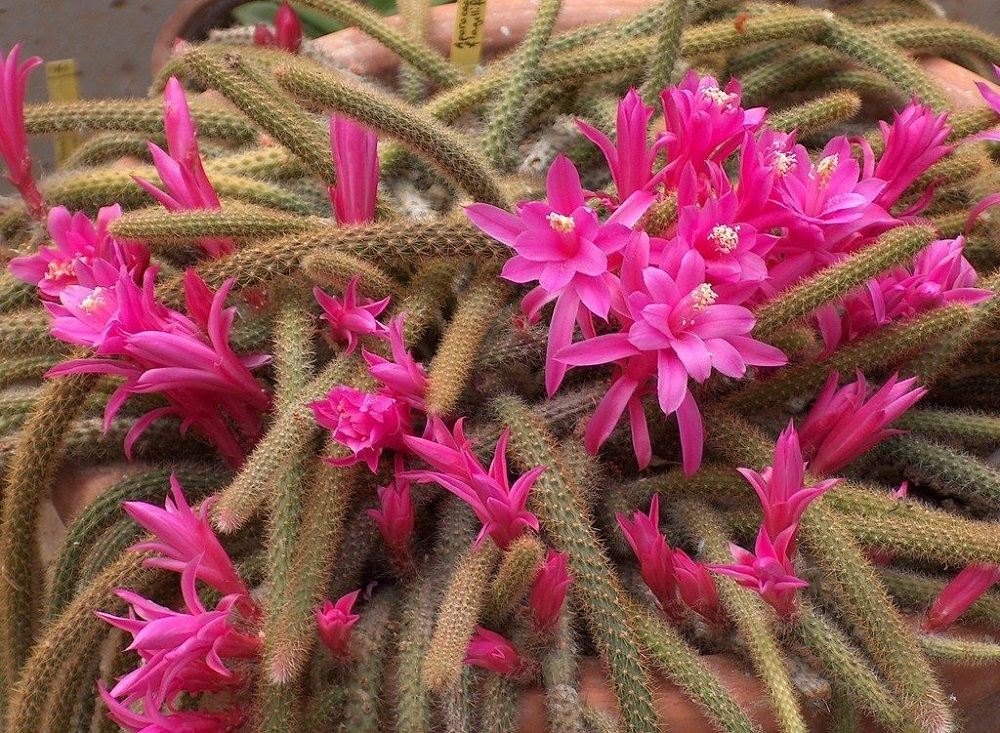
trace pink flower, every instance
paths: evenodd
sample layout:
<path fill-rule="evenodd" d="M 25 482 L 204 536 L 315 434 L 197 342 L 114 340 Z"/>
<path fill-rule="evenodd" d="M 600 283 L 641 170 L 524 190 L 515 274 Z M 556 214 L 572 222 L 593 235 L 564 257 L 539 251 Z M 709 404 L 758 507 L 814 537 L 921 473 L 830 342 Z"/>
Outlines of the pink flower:
<path fill-rule="evenodd" d="M 91 339 L 97 357 L 72 360 L 49 371 L 46 376 L 53 377 L 76 373 L 103 373 L 125 378 L 106 404 L 105 423 L 106 428 L 131 394 L 162 393 L 171 405 L 148 412 L 129 432 L 124 446 L 128 456 L 135 441 L 150 424 L 161 417 L 172 414 L 182 417 L 181 431 L 191 427 L 214 444 L 233 467 L 241 464 L 246 454 L 234 425 L 248 442 L 255 442 L 262 430 L 263 418 L 270 407 L 270 396 L 249 371 L 270 361 L 266 354 L 239 357 L 228 343 L 236 308 L 223 308 L 233 281 L 228 281 L 214 295 L 192 269 L 185 276 L 185 298 L 192 319 L 157 302 L 154 295 L 155 267 L 145 271 L 142 289 L 137 286 L 127 272 L 122 272 L 113 286 L 91 290 L 69 285 L 60 296 L 62 305 L 45 304 L 54 315 L 53 334 L 78 343 Z M 74 318 L 80 325 L 75 331 L 70 325 Z"/>
<path fill-rule="evenodd" d="M 155 537 L 141 542 L 129 548 L 135 551 L 153 552 L 158 555 L 145 561 L 146 566 L 181 572 L 193 562 L 196 566 L 196 577 L 225 595 L 236 594 L 248 595 L 248 591 L 226 550 L 222 546 L 209 523 L 208 512 L 215 498 L 206 499 L 196 514 L 191 508 L 175 475 L 171 474 L 170 483 L 173 500 L 167 498 L 162 509 L 146 502 L 126 501 L 121 507 L 138 523 Z"/>
<path fill-rule="evenodd" d="M 303 37 L 302 27 L 298 16 L 288 3 L 283 1 L 278 8 L 275 18 L 275 33 L 260 22 L 255 28 L 253 38 L 255 45 L 267 47 L 275 47 L 295 54 L 299 52 Z"/>
<path fill-rule="evenodd" d="M 885 428 L 926 394 L 926 388 L 915 387 L 916 378 L 899 381 L 897 372 L 877 391 L 869 397 L 869 388 L 862 373 L 858 370 L 856 381 L 837 390 L 839 373 L 834 371 L 800 428 L 799 432 L 806 455 L 810 457 L 810 469 L 816 473 L 827 474 L 837 472 L 889 436 L 903 432 Z"/>
<path fill-rule="evenodd" d="M 452 436 L 439 418 L 432 416 L 430 429 L 435 438 L 431 440 L 408 435 L 403 438 L 407 448 L 436 469 L 432 471 L 421 470 L 405 472 L 404 477 L 419 482 L 435 482 L 468 503 L 484 526 L 476 538 L 477 547 L 488 534 L 500 548 L 504 549 L 528 527 L 537 532 L 539 528 L 536 516 L 525 509 L 529 490 L 546 467 L 535 467 L 517 479 L 512 486 L 509 482 L 506 450 L 510 430 L 504 430 L 497 443 L 493 460 L 488 473 L 478 461 L 462 431 L 460 420 Z"/>
<path fill-rule="evenodd" d="M 910 102 L 902 112 L 894 111 L 892 123 L 878 122 L 885 147 L 877 163 L 872 169 L 871 148 L 860 138 L 865 154 L 865 177 L 878 179 L 888 182 L 874 202 L 888 211 L 912 184 L 935 163 L 953 150 L 954 146 L 944 144 L 951 130 L 947 122 L 948 113 L 937 115 L 928 107 L 920 104 L 915 100 Z M 911 216 L 920 212 L 930 201 L 931 187 L 918 203 L 899 216 Z"/>
<path fill-rule="evenodd" d="M 357 288 L 361 275 L 352 278 L 345 291 L 343 300 L 326 294 L 319 286 L 313 289 L 314 295 L 324 311 L 323 318 L 330 324 L 334 340 L 347 344 L 345 355 L 351 354 L 357 346 L 359 336 L 371 335 L 381 338 L 389 339 L 389 330 L 375 318 L 389 305 L 390 297 L 374 302 L 359 298 Z"/>
<path fill-rule="evenodd" d="M 606 159 L 615 184 L 618 201 L 623 201 L 636 191 L 645 190 L 655 182 L 652 170 L 662 142 L 650 147 L 648 143 L 648 125 L 655 108 L 644 103 L 633 87 L 618 105 L 616 131 L 616 139 L 614 143 L 602 132 L 581 120 L 577 120 L 576 124 L 584 135 L 600 148 Z"/>
<path fill-rule="evenodd" d="M 992 85 L 985 82 L 975 82 L 984 100 L 993 111 L 1000 115 L 1000 93 L 997 92 Z M 1000 140 L 1000 130 L 994 129 L 979 134 L 968 139 L 966 142 L 970 142 L 980 140 Z M 1000 77 L 1000 67 L 994 64 L 993 69 L 995 76 Z"/>
<path fill-rule="evenodd" d="M 402 476 L 402 461 L 398 453 L 395 476 L 392 484 L 378 488 L 380 508 L 368 510 L 368 514 L 377 524 L 381 534 L 391 554 L 405 564 L 410 563 L 410 550 L 409 546 L 414 527 L 414 508 L 411 496 L 411 489 L 409 480 Z"/>
<path fill-rule="evenodd" d="M 516 649 L 506 638 L 481 626 L 477 625 L 475 634 L 468 645 L 464 664 L 483 668 L 505 676 L 512 676 L 518 673 L 522 668 L 522 662 Z"/>
<path fill-rule="evenodd" d="M 965 568 L 940 592 L 931 605 L 923 629 L 926 633 L 946 630 L 966 610 L 1000 579 L 1000 570 L 997 566 L 983 563 L 976 563 Z"/>
<path fill-rule="evenodd" d="M 368 365 L 368 370 L 371 376 L 382 382 L 384 386 L 380 391 L 421 412 L 425 411 L 425 399 L 428 382 L 427 375 L 422 363 L 415 361 L 410 350 L 406 348 L 403 334 L 405 314 L 400 314 L 389 323 L 388 334 L 393 360 L 389 360 L 362 349 L 362 354 Z"/>
<path fill-rule="evenodd" d="M 108 710 L 108 717 L 125 730 L 135 733 L 230 733 L 240 728 L 245 721 L 246 716 L 236 708 L 219 712 L 183 711 L 169 710 L 167 714 L 161 710 L 161 706 L 148 696 L 143 701 L 143 711 L 139 713 L 117 701 L 107 690 L 101 681 L 97 681 L 98 691 Z"/>
<path fill-rule="evenodd" d="M 235 673 L 227 667 L 223 658 L 251 658 L 256 657 L 262 640 L 255 634 L 241 632 L 231 621 L 235 607 L 250 602 L 243 594 L 231 594 L 223 597 L 212 611 L 207 610 L 199 597 L 194 583 L 198 570 L 196 561 L 186 566 L 181 578 L 185 611 L 174 611 L 127 590 L 119 589 L 116 594 L 131 605 L 130 618 L 121 618 L 97 611 L 99 618 L 133 635 L 133 642 L 127 649 L 136 651 L 144 660 L 144 664 L 121 678 L 110 693 L 113 697 L 123 697 L 126 704 L 148 698 L 157 706 L 170 701 L 179 693 L 230 688 L 241 681 Z"/>
<path fill-rule="evenodd" d="M 55 247 L 40 246 L 37 254 L 13 258 L 8 265 L 10 272 L 19 280 L 36 285 L 44 296 L 57 299 L 63 290 L 70 285 L 82 285 L 91 289 L 97 284 L 93 269 L 96 260 L 104 260 L 116 272 L 123 267 L 140 278 L 148 264 L 149 254 L 145 247 L 136 243 L 118 243 L 107 233 L 108 225 L 120 216 L 122 207 L 116 205 L 99 209 L 96 225 L 82 211 L 72 214 L 64 207 L 52 208 L 48 214 L 48 231 Z"/>
<path fill-rule="evenodd" d="M 977 273 L 962 253 L 965 242 L 964 236 L 954 239 L 934 241 L 916 256 L 912 272 L 902 267 L 894 268 L 889 274 L 870 280 L 866 286 L 844 299 L 842 316 L 833 305 L 818 309 L 816 316 L 826 348 L 824 354 L 832 353 L 841 343 L 854 341 L 891 323 L 904 321 L 924 312 L 953 303 L 976 304 L 992 297 L 992 291 L 973 287 L 977 280 Z"/>
<path fill-rule="evenodd" d="M 557 552 L 550 548 L 544 561 L 541 566 L 530 591 L 528 600 L 533 613 L 535 626 L 540 632 L 551 628 L 557 620 L 565 600 L 568 588 L 574 578 L 567 572 L 567 564 L 569 556 L 567 552 Z"/>
<path fill-rule="evenodd" d="M 703 429 L 700 413 L 689 389 L 689 377 L 699 383 L 706 381 L 714 369 L 731 378 L 743 378 L 748 365 L 780 366 L 788 361 L 780 350 L 749 337 L 755 321 L 750 311 L 740 306 L 716 302 L 720 296 L 706 280 L 704 260 L 693 252 L 684 253 L 674 274 L 648 265 L 648 249 L 638 237 L 627 255 L 622 270 L 623 310 L 619 315 L 625 326 L 621 332 L 597 336 L 561 349 L 556 358 L 568 365 L 579 366 L 625 361 L 623 371 L 603 399 L 587 427 L 585 440 L 588 451 L 595 452 L 610 434 L 621 415 L 649 379 L 655 378 L 659 405 L 665 415 L 677 414 L 683 451 L 685 472 L 691 474 L 700 466 L 703 443 Z M 633 439 L 641 468 L 648 464 L 648 434 L 636 438 L 635 429 L 645 430 L 645 421 L 632 419 Z"/>
<path fill-rule="evenodd" d="M 683 550 L 671 548 L 659 530 L 659 494 L 653 494 L 648 515 L 636 510 L 631 523 L 622 513 L 616 513 L 617 521 L 640 563 L 640 571 L 645 582 L 657 599 L 663 611 L 670 617 L 679 622 L 683 622 L 683 615 L 678 604 L 678 596 L 685 604 L 707 620 L 714 623 L 720 620 L 720 612 L 715 585 L 703 566 L 693 561 Z"/>
<path fill-rule="evenodd" d="M 346 594 L 339 599 L 335 604 L 325 598 L 322 609 L 317 609 L 316 616 L 319 633 L 323 643 L 337 658 L 345 658 L 350 655 L 349 644 L 353 626 L 361 616 L 350 612 L 361 590 L 357 590 Z"/>
<path fill-rule="evenodd" d="M 621 251 L 631 236 L 630 227 L 636 223 L 654 199 L 653 195 L 640 191 L 632 193 L 603 225 L 593 210 L 587 207 L 578 172 L 567 157 L 559 155 L 550 167 L 547 178 L 548 203 L 536 201 L 520 204 L 513 215 L 496 207 L 477 203 L 465 208 L 471 221 L 487 234 L 512 248 L 517 254 L 504 264 L 501 277 L 516 283 L 539 282 L 522 302 L 522 308 L 532 321 L 544 305 L 554 300 L 546 359 L 545 381 L 549 396 L 556 391 L 566 372 L 567 366 L 554 357 L 557 352 L 571 343 L 575 322 L 592 331 L 590 314 L 606 319 L 618 284 L 610 272 L 609 257 Z"/>
<path fill-rule="evenodd" d="M 399 450 L 403 448 L 402 438 L 411 431 L 410 407 L 388 395 L 367 393 L 348 386 L 339 386 L 332 389 L 325 400 L 314 402 L 309 405 L 318 424 L 331 430 L 333 440 L 351 450 L 353 456 L 336 459 L 324 459 L 334 465 L 345 466 L 363 461 L 373 473 L 377 471 L 378 462 L 384 449 Z"/>
<path fill-rule="evenodd" d="M 699 78 L 695 71 L 691 70 L 680 85 L 673 86 L 661 93 L 666 128 L 657 144 L 665 151 L 668 164 L 665 171 L 667 188 L 674 188 L 681 173 L 690 163 L 699 175 L 705 172 L 707 162 L 721 163 L 739 147 L 747 133 L 754 133 L 762 127 L 767 110 L 763 107 L 744 109 L 741 105 L 741 85 L 733 78 L 723 90 L 716 79 L 710 76 Z"/>
<path fill-rule="evenodd" d="M 375 221 L 379 172 L 376 134 L 351 119 L 335 114 L 330 118 L 330 138 L 338 185 L 328 188 L 338 223 L 343 224 L 361 224 Z"/>
<path fill-rule="evenodd" d="M 45 218 L 45 206 L 32 174 L 32 164 L 24 120 L 24 107 L 26 87 L 28 76 L 33 69 L 42 64 L 42 58 L 32 56 L 20 64 L 19 57 L 21 47 L 17 43 L 5 57 L 0 48 L 0 136 L 0 153 L 7 167 L 7 178 L 20 194 L 26 205 L 31 216 L 40 221 Z"/>
<path fill-rule="evenodd" d="M 796 607 L 795 591 L 800 588 L 807 587 L 808 583 L 795 575 L 788 549 L 795 528 L 791 527 L 780 534 L 773 543 L 763 526 L 759 530 L 753 554 L 734 544 L 729 545 L 735 562 L 731 565 L 711 564 L 706 567 L 711 571 L 734 578 L 741 586 L 754 590 L 784 618 L 792 616 Z"/>
<path fill-rule="evenodd" d="M 764 512 L 764 531 L 774 540 L 788 529 L 796 526 L 810 503 L 824 493 L 838 484 L 842 479 L 825 480 L 807 488 L 804 484 L 805 469 L 798 435 L 791 420 L 788 426 L 779 436 L 775 448 L 773 465 L 766 468 L 761 473 L 742 467 L 737 469 L 751 485 L 757 494 Z M 795 548 L 794 531 L 787 541 L 788 556 L 794 556 Z"/>
<path fill-rule="evenodd" d="M 176 77 L 171 77 L 167 83 L 164 94 L 164 125 L 169 152 L 165 152 L 157 145 L 149 142 L 149 148 L 157 171 L 165 190 L 158 188 L 150 182 L 137 177 L 133 180 L 170 211 L 180 211 L 202 209 L 219 210 L 221 206 L 217 195 L 204 170 L 196 137 L 195 125 L 189 111 L 183 88 Z M 232 253 L 235 247 L 230 238 L 203 238 L 198 242 L 210 257 L 218 257 Z"/>

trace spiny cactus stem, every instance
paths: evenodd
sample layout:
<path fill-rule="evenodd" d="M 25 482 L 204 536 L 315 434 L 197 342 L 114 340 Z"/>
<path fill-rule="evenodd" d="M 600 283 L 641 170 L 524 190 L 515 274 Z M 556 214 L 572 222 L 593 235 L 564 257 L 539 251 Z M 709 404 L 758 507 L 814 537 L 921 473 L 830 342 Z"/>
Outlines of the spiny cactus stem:
<path fill-rule="evenodd" d="M 514 398 L 502 398 L 495 403 L 502 423 L 511 427 L 511 450 L 522 471 L 538 465 L 547 466 L 530 493 L 529 505 L 539 519 L 542 527 L 558 549 L 568 551 L 570 571 L 574 578 L 575 594 L 581 605 L 598 649 L 608 662 L 610 678 L 618 700 L 625 730 L 631 733 L 642 731 L 652 733 L 657 730 L 656 716 L 647 674 L 639 661 L 639 641 L 628 614 L 623 617 L 620 610 L 626 596 L 593 530 L 589 512 L 576 486 L 572 485 L 555 452 L 553 439 L 541 421 L 520 401 Z"/>
<path fill-rule="evenodd" d="M 57 471 L 59 455 L 67 428 L 77 416 L 90 391 L 97 379 L 97 375 L 81 374 L 59 379 L 48 384 L 36 411 L 25 426 L 5 482 L 0 529 L 0 565 L 4 570 L 0 587 L 0 619 L 21 619 L 18 623 L 0 623 L 0 695 L 11 690 L 21 667 L 27 659 L 39 625 L 41 571 L 36 546 L 36 534 L 39 520 L 38 507 Z"/>
<path fill-rule="evenodd" d="M 349 81 L 332 71 L 323 73 L 290 66 L 275 70 L 277 79 L 284 88 L 313 105 L 332 110 L 355 119 L 367 127 L 383 135 L 396 138 L 428 159 L 450 180 L 469 194 L 474 200 L 505 208 L 508 202 L 488 165 L 477 150 L 471 146 L 458 134 L 416 108 L 410 107 L 388 96 Z"/>
<path fill-rule="evenodd" d="M 924 226 L 907 226 L 890 230 L 875 243 L 840 262 L 823 269 L 800 284 L 784 292 L 775 299 L 755 311 L 756 322 L 753 333 L 756 338 L 765 339 L 788 326 L 792 322 L 809 314 L 817 308 L 833 301 L 875 276 L 910 259 L 934 239 L 935 233 L 932 228 Z"/>
<path fill-rule="evenodd" d="M 110 231 L 115 235 L 127 239 L 142 240 L 151 244 L 174 244 L 194 241 L 203 237 L 233 237 L 243 239 L 264 239 L 296 233 L 303 233 L 320 230 L 329 223 L 318 217 L 302 217 L 244 203 L 228 201 L 223 203 L 223 210 L 195 210 L 172 212 L 157 208 L 150 208 L 127 213 L 111 224 Z"/>
<path fill-rule="evenodd" d="M 527 594 L 537 574 L 545 555 L 545 546 L 534 534 L 525 534 L 512 542 L 509 548 L 503 553 L 496 574 L 490 583 L 483 605 L 485 621 L 490 628 L 501 628 Z"/>
<path fill-rule="evenodd" d="M 851 119 L 860 112 L 862 104 L 860 96 L 851 89 L 833 92 L 793 107 L 774 112 L 769 116 L 768 124 L 772 129 L 784 132 L 796 130 L 803 135 L 812 133 Z"/>
<path fill-rule="evenodd" d="M 755 669 L 767 688 L 780 728 L 787 733 L 805 733 L 807 729 L 795 689 L 788 670 L 786 658 L 776 636 L 776 621 L 772 609 L 758 596 L 738 586 L 732 579 L 725 577 L 714 577 L 723 607 L 733 619 L 747 645 L 748 651 Z M 671 509 L 677 515 L 699 543 L 703 542 L 705 558 L 710 562 L 724 564 L 732 562 L 722 525 L 706 505 L 682 500 L 674 503 Z"/>
<path fill-rule="evenodd" d="M 641 89 L 642 97 L 647 104 L 655 103 L 660 91 L 667 88 L 674 79 L 675 65 L 680 56 L 684 26 L 686 21 L 688 0 L 661 0 L 662 8 L 662 19 L 655 49 L 650 58 L 648 76 Z"/>
<path fill-rule="evenodd" d="M 318 121 L 308 115 L 269 79 L 240 56 L 230 55 L 220 57 L 208 47 L 188 46 L 184 53 L 195 76 L 206 86 L 217 90 L 252 120 L 300 158 L 305 166 L 328 185 L 336 185 L 336 174 L 332 159 L 328 133 Z"/>

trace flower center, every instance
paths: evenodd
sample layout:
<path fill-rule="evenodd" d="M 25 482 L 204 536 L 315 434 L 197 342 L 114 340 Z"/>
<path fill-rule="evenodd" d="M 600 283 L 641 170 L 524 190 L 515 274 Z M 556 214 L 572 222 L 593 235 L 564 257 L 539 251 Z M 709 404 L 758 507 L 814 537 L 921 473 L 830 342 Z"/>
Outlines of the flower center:
<path fill-rule="evenodd" d="M 702 283 L 690 292 L 690 297 L 692 298 L 694 310 L 702 310 L 714 304 L 718 298 L 718 294 L 714 291 L 709 283 Z"/>
<path fill-rule="evenodd" d="M 797 158 L 795 153 L 777 152 L 774 158 L 773 167 L 778 176 L 785 176 L 797 165 Z"/>
<path fill-rule="evenodd" d="M 64 278 L 71 278 L 75 276 L 75 266 L 73 260 L 66 260 L 62 261 L 50 261 L 43 279 L 52 281 Z"/>
<path fill-rule="evenodd" d="M 834 154 L 823 158 L 813 167 L 812 173 L 812 177 L 819 179 L 822 184 L 828 183 L 830 178 L 837 169 L 839 165 L 839 154 Z"/>
<path fill-rule="evenodd" d="M 91 294 L 82 300 L 80 304 L 81 309 L 88 315 L 92 315 L 95 311 L 106 303 L 105 299 L 103 295 L 104 288 L 98 286 L 94 288 Z"/>
<path fill-rule="evenodd" d="M 726 107 L 731 105 L 733 96 L 716 86 L 709 86 L 702 89 L 703 96 L 711 100 L 720 106 Z"/>
<path fill-rule="evenodd" d="M 715 243 L 717 251 L 724 254 L 728 254 L 737 248 L 739 244 L 739 225 L 733 227 L 723 224 L 716 224 L 707 238 Z"/>
<path fill-rule="evenodd" d="M 562 233 L 572 232 L 575 228 L 575 222 L 572 217 L 559 214 L 555 212 L 552 212 L 546 216 L 551 228 L 555 231 Z"/>

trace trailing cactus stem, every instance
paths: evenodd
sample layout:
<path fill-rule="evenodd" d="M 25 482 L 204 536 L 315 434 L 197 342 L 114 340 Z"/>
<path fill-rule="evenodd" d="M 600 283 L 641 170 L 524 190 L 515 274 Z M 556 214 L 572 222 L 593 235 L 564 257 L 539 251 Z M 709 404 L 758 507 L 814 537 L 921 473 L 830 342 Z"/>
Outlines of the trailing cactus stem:
<path fill-rule="evenodd" d="M 248 204 L 229 201 L 222 210 L 199 210 L 171 212 L 156 208 L 146 209 L 126 214 L 112 224 L 110 229 L 114 235 L 128 239 L 143 240 L 152 244 L 169 243 L 187 243 L 210 237 L 233 237 L 243 239 L 265 239 L 294 233 L 316 231 L 324 227 L 325 221 L 318 217 L 302 217 Z"/>
<path fill-rule="evenodd" d="M 554 441 L 540 420 L 521 402 L 514 398 L 502 398 L 495 403 L 502 424 L 511 426 L 511 450 L 522 471 L 541 465 L 547 468 L 535 484 L 529 497 L 529 504 L 558 549 L 569 552 L 570 571 L 574 578 L 575 592 L 598 648 L 607 661 L 610 678 L 618 700 L 624 728 L 629 733 L 658 730 L 648 675 L 639 661 L 639 640 L 629 615 L 622 616 L 620 609 L 626 597 L 594 532 L 589 513 L 577 487 L 571 484 L 556 455 Z"/>
<path fill-rule="evenodd" d="M 538 538 L 530 534 L 525 534 L 515 540 L 503 554 L 495 576 L 490 583 L 483 605 L 485 618 L 489 627 L 494 628 L 501 627 L 525 597 L 538 572 L 545 555 L 545 547 Z"/>
<path fill-rule="evenodd" d="M 497 561 L 498 549 L 491 539 L 486 539 L 479 548 L 471 547 L 459 562 L 443 598 L 433 637 L 424 662 L 424 681 L 428 689 L 434 692 L 441 693 L 453 688 L 458 684 L 466 649 L 481 613 L 488 580 Z"/>
<path fill-rule="evenodd" d="M 662 17 L 658 39 L 654 52 L 650 57 L 648 77 L 644 83 L 641 91 L 643 99 L 648 103 L 654 103 L 660 91 L 667 88 L 674 79 L 676 63 L 679 59 L 683 32 L 688 8 L 688 0 L 662 0 Z"/>
<path fill-rule="evenodd" d="M 862 101 L 855 91 L 845 90 L 834 92 L 796 106 L 774 112 L 769 117 L 768 124 L 774 130 L 788 132 L 795 130 L 804 135 L 824 129 L 853 118 L 861 111 Z"/>

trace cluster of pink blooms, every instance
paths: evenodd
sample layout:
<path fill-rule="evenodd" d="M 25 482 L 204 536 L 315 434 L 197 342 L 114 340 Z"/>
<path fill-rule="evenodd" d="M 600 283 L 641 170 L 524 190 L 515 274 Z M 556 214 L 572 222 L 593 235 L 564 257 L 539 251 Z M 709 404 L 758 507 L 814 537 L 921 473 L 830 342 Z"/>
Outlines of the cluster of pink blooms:
<path fill-rule="evenodd" d="M 196 514 L 189 506 L 178 481 L 171 476 L 172 499 L 168 497 L 163 508 L 141 502 L 125 502 L 124 510 L 154 537 L 136 545 L 131 549 L 155 553 L 145 564 L 179 573 L 184 607 L 179 612 L 160 605 L 133 592 L 119 588 L 116 594 L 130 606 L 127 618 L 99 612 L 100 617 L 134 637 L 129 649 L 141 656 L 142 664 L 119 679 L 112 689 L 99 688 L 112 719 L 128 731 L 148 733 L 155 731 L 234 731 L 242 725 L 246 716 L 237 708 L 208 712 L 177 709 L 182 695 L 240 689 L 248 683 L 245 665 L 258 656 L 261 640 L 257 633 L 261 611 L 208 523 L 208 512 L 212 499 L 204 501 Z M 202 582 L 223 596 L 212 609 L 205 606 L 198 593 L 197 583 Z M 141 703 L 141 712 L 134 707 Z"/>
<path fill-rule="evenodd" d="M 748 367 L 776 367 L 787 362 L 780 350 L 754 339 L 752 310 L 798 281 L 874 242 L 881 233 L 912 220 L 929 203 L 930 189 L 910 205 L 900 204 L 911 185 L 948 151 L 946 118 L 914 102 L 881 129 L 884 152 L 876 158 L 868 144 L 860 140 L 861 163 L 852 156 L 852 140 L 833 138 L 814 161 L 792 135 L 764 129 L 764 109 L 743 109 L 736 80 L 722 88 L 714 78 L 690 73 L 682 84 L 661 93 L 665 128 L 651 145 L 648 141 L 653 110 L 633 90 L 619 104 L 616 141 L 582 122 L 581 131 L 603 150 L 617 194 L 584 191 L 573 163 L 560 156 L 549 169 L 547 201 L 520 202 L 513 214 L 482 203 L 467 207 L 467 215 L 478 227 L 514 250 L 501 275 L 512 282 L 536 284 L 521 303 L 529 322 L 538 321 L 545 305 L 552 302 L 545 376 L 549 395 L 557 390 L 569 367 L 612 364 L 611 384 L 586 428 L 586 447 L 596 453 L 627 411 L 639 468 L 647 467 L 652 457 L 643 399 L 654 393 L 664 415 L 677 415 L 685 471 L 692 474 L 702 462 L 703 426 L 692 385 L 704 383 L 716 372 L 733 380 L 745 377 Z M 934 242 L 917 258 L 912 271 L 900 268 L 817 316 L 829 348 L 948 302 L 974 303 L 986 296 L 974 287 L 975 273 L 961 254 L 963 239 Z M 665 231 L 646 231 L 644 213 L 675 195 L 678 217 Z M 734 185 L 723 166 L 735 155 L 739 182 Z M 602 221 L 600 207 L 612 212 Z"/>

